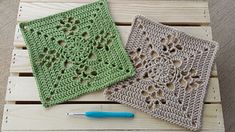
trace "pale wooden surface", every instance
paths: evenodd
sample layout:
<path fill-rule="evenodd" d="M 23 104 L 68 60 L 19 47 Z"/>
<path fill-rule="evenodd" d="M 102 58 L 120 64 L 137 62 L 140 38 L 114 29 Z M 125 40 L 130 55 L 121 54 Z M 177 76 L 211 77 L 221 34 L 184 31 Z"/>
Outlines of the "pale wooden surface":
<path fill-rule="evenodd" d="M 114 21 L 120 23 L 130 23 L 133 19 L 136 14 L 140 14 L 148 16 L 157 21 L 168 23 L 193 23 L 197 24 L 199 23 L 208 24 L 210 20 L 209 15 L 208 7 L 208 3 L 205 1 L 157 1 L 159 2 L 153 1 L 131 1 L 119 0 L 117 1 L 113 0 L 109 0 L 109 7 L 113 17 Z M 63 0 L 58 0 L 54 2 L 45 4 L 43 3 L 31 3 L 31 1 L 27 2 L 28 1 L 20 3 L 20 7 L 25 7 L 18 13 L 18 21 L 22 21 L 31 20 L 36 18 L 40 18 L 44 16 L 56 13 L 74 8 L 92 2 L 85 0 L 78 1 L 74 1 L 74 3 L 55 3 Z"/>
<path fill-rule="evenodd" d="M 206 20 L 207 19 L 201 19 L 199 23 L 199 21 L 196 22 L 197 25 L 198 23 L 204 25 L 208 25 L 209 21 L 207 21 Z M 159 21 L 164 22 L 168 23 L 167 22 L 167 20 L 163 20 L 166 18 L 163 17 L 160 19 L 163 19 Z M 124 17 L 119 17 L 122 19 L 118 19 L 116 20 L 120 20 L 121 23 L 121 20 L 125 19 L 123 18 L 127 19 Z M 180 22 L 178 19 L 178 22 L 176 20 L 175 22 L 180 23 L 182 23 L 183 21 Z M 174 16 L 170 16 L 171 20 L 173 17 Z M 197 19 L 193 16 L 190 16 L 195 18 L 193 19 Z M 21 48 L 23 46 L 23 42 L 22 44 Z M 192 24 L 196 24 L 194 23 L 189 23 Z M 159 16 L 157 17 L 161 17 L 162 16 Z M 24 1 L 29 1 L 27 0 L 26 0 Z M 69 1 L 74 1 L 72 0 L 71 0 Z M 209 35 L 211 35 L 210 32 Z M 212 105 L 210 104 L 209 104 L 207 105 Z M 18 118 L 16 117 L 15 117 L 13 118 Z M 220 131 L 220 129 L 217 130 Z M 53 0 L 55 1 L 57 0 Z M 202 20 L 204 20 L 206 21 L 204 21 Z M 171 22 L 170 24 L 172 24 Z M 202 8 L 203 10 L 203 7 Z M 221 110 L 221 107 L 220 108 Z"/>
<path fill-rule="evenodd" d="M 170 131 L 185 130 L 178 126 L 170 124 L 169 123 L 156 118 L 152 118 L 148 115 L 144 113 L 126 106 L 118 104 L 74 104 L 72 105 L 58 105 L 47 110 L 41 107 L 41 105 L 6 105 L 4 113 L 3 129 L 6 130 L 112 130 L 110 129 L 119 130 L 153 130 L 155 131 L 160 130 Z M 84 112 L 89 110 L 108 111 L 130 111 L 135 113 L 135 118 L 131 119 L 89 119 L 81 117 L 79 118 L 70 118 L 64 114 L 67 112 Z M 211 130 L 223 132 L 224 130 L 223 126 L 223 122 L 221 122 L 222 116 L 222 110 L 220 104 L 207 104 L 204 106 L 203 119 L 203 123 L 202 131 Z"/>

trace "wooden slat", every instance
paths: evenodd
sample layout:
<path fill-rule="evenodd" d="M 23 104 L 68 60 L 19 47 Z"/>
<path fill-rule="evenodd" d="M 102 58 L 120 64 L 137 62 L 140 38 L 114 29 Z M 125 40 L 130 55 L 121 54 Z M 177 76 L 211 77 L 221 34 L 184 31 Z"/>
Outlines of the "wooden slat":
<path fill-rule="evenodd" d="M 133 1 L 123 1 L 113 0 L 109 2 L 109 8 L 115 22 L 122 23 L 130 23 L 135 15 L 139 14 L 144 15 L 158 21 L 166 23 L 187 24 L 207 24 L 210 22 L 209 15 L 208 6 L 208 2 L 204 1 L 147 1 L 149 2 L 137 0 Z M 17 21 L 26 21 L 50 15 L 71 9 L 89 3 L 93 1 L 88 1 L 82 0 L 84 1 L 77 1 L 73 3 L 48 3 L 44 4 L 44 3 L 33 2 L 27 1 L 29 2 L 22 2 L 21 1 Z"/>
<path fill-rule="evenodd" d="M 37 87 L 36 82 L 34 77 L 9 77 L 8 81 L 8 85 L 7 90 L 8 90 L 6 94 L 6 101 L 40 101 Z M 208 88 L 208 92 L 205 99 L 205 102 L 221 102 L 220 95 L 219 87 L 218 78 L 211 78 L 209 82 Z M 87 94 L 73 100 L 71 101 L 106 101 L 103 95 L 103 90 L 101 90 L 99 91 Z"/>
<path fill-rule="evenodd" d="M 183 31 L 189 34 L 203 39 L 212 40 L 211 26 L 175 26 L 173 27 L 179 30 Z M 18 48 L 25 47 L 25 43 L 23 39 L 22 35 L 19 28 L 19 24 L 17 24 L 15 32 L 14 45 L 14 46 Z M 118 26 L 119 31 L 124 44 L 125 44 L 128 38 L 130 31 L 131 26 Z"/>
<path fill-rule="evenodd" d="M 12 54 L 12 58 L 10 70 L 11 73 L 32 73 L 32 70 L 31 65 L 29 59 L 28 51 L 26 50 L 20 50 L 14 49 L 16 50 L 13 50 Z M 217 72 L 215 66 L 215 64 L 212 69 L 211 76 L 213 77 L 217 76 Z"/>
<path fill-rule="evenodd" d="M 169 131 L 186 130 L 182 128 L 159 119 L 155 119 L 144 113 L 126 106 L 118 104 L 84 104 L 62 105 L 58 105 L 53 107 L 49 109 L 45 109 L 40 105 L 9 105 L 5 105 L 3 120 L 3 130 L 13 130 L 11 131 L 20 130 L 28 130 L 32 131 L 37 130 L 52 130 L 56 131 L 63 130 L 121 130 L 151 130 L 155 131 L 159 130 L 164 131 Z M 203 131 L 211 130 L 218 131 L 224 131 L 224 127 L 221 104 L 205 104 L 204 107 L 202 126 Z M 87 111 L 130 111 L 136 114 L 134 119 L 88 119 L 84 117 L 75 118 L 69 117 L 64 114 L 67 112 L 84 112 Z"/>

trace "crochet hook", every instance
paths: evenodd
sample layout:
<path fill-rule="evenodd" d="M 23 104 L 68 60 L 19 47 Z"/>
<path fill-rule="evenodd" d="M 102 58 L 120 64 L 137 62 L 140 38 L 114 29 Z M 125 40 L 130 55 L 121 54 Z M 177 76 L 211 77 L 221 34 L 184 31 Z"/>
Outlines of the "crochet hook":
<path fill-rule="evenodd" d="M 82 116 L 80 115 L 85 116 L 91 118 L 134 118 L 134 114 L 130 112 L 109 112 L 93 111 L 87 111 L 89 112 L 81 113 L 66 113 L 66 115 L 71 116 Z"/>

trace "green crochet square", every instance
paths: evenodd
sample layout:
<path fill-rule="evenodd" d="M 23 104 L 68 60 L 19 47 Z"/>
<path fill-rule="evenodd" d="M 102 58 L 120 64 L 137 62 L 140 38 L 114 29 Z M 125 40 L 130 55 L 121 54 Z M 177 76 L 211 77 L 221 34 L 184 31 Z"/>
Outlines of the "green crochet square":
<path fill-rule="evenodd" d="M 135 71 L 131 62 L 123 46 L 117 29 L 110 15 L 106 0 L 102 0 L 86 5 L 64 12 L 28 22 L 20 23 L 20 28 L 28 49 L 34 76 L 35 76 L 42 104 L 46 107 L 72 99 L 86 93 L 98 90 L 125 79 L 134 75 Z"/>

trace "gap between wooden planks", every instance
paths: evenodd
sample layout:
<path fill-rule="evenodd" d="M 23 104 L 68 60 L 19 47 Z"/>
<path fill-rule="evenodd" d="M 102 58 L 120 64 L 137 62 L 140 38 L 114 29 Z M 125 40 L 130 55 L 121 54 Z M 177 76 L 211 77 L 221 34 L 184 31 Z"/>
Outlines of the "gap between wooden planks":
<path fill-rule="evenodd" d="M 120 23 L 128 23 L 130 24 L 134 16 L 138 14 L 144 15 L 153 19 L 164 23 L 183 24 L 204 25 L 208 25 L 210 21 L 208 6 L 208 2 L 204 1 L 142 1 L 134 0 L 136 1 L 113 0 L 108 1 L 110 11 L 112 15 L 115 22 Z M 86 0 L 75 1 L 71 1 L 71 3 L 59 3 L 63 1 L 61 0 L 51 2 L 43 3 L 37 0 L 27 0 L 27 2 L 21 1 L 19 8 L 17 21 L 26 21 L 50 15 L 71 9 L 77 7 L 93 2 L 95 0 L 84 1 Z"/>
<path fill-rule="evenodd" d="M 59 105 L 55 106 L 49 109 L 45 109 L 40 105 L 9 105 L 5 105 L 3 121 L 3 130 L 15 131 L 22 130 L 31 130 L 29 131 L 37 130 L 46 131 L 50 130 L 59 131 L 68 130 L 72 131 L 79 130 L 137 130 L 142 131 L 146 130 L 163 131 L 182 131 L 186 129 L 180 127 L 161 120 L 159 119 L 153 118 L 146 114 L 137 110 L 123 105 L 117 104 L 79 104 L 67 105 L 69 104 Z M 223 121 L 223 117 L 222 113 L 221 104 L 205 104 L 204 107 L 202 126 L 202 131 L 212 130 L 217 131 L 224 131 Z M 65 113 L 68 112 L 84 112 L 89 110 L 104 111 L 130 111 L 135 113 L 135 118 L 131 119 L 88 119 L 84 117 L 76 118 L 67 117 Z"/>

